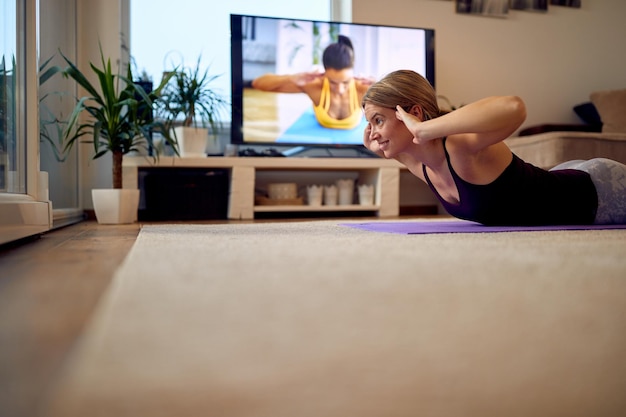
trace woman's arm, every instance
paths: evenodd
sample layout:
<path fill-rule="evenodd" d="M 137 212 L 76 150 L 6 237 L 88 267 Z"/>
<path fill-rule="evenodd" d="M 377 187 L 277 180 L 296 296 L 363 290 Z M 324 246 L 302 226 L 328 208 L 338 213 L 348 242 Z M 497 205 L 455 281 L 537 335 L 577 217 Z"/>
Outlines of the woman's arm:
<path fill-rule="evenodd" d="M 416 117 L 398 107 L 397 114 L 414 136 L 414 142 L 420 144 L 438 138 L 463 134 L 463 145 L 469 152 L 477 152 L 510 136 L 523 122 L 526 116 L 526 109 L 522 100 L 516 96 L 497 96 L 485 98 L 462 107 L 445 115 L 422 122 Z"/>
<path fill-rule="evenodd" d="M 318 79 L 324 75 L 316 72 L 311 72 L 309 73 L 302 73 L 282 75 L 270 74 L 263 75 L 253 80 L 252 83 L 253 88 L 264 91 L 290 93 L 297 93 L 304 92 L 306 85 Z"/>
<path fill-rule="evenodd" d="M 374 77 L 355 76 L 354 78 L 356 87 L 361 99 L 362 97 L 372 84 L 376 81 Z"/>

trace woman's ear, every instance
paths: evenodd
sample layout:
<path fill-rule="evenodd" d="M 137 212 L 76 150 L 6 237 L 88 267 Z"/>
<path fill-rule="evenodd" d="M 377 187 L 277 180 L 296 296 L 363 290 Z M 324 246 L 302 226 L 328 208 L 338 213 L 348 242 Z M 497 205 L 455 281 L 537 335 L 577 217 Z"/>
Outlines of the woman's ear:
<path fill-rule="evenodd" d="M 410 109 L 409 113 L 418 118 L 422 121 L 424 121 L 424 113 L 422 107 L 416 104 L 410 108 Z"/>

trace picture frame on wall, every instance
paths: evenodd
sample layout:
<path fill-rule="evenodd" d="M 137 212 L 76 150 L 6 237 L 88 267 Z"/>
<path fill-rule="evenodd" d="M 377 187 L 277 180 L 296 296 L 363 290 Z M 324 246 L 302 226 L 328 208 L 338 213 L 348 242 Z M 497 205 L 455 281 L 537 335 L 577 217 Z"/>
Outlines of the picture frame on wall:
<path fill-rule="evenodd" d="M 462 14 L 487 16 L 496 17 L 507 17 L 509 10 L 540 12 L 544 13 L 548 11 L 548 6 L 560 6 L 576 8 L 581 8 L 581 0 L 455 0 L 455 8 L 457 13 Z"/>
<path fill-rule="evenodd" d="M 456 0 L 455 8 L 457 13 L 462 14 L 475 15 L 505 18 L 508 14 L 510 0 Z"/>
<path fill-rule="evenodd" d="M 548 12 L 548 4 L 549 0 L 510 0 L 510 4 L 509 6 L 511 10 L 518 10 L 536 12 Z"/>
<path fill-rule="evenodd" d="M 581 0 L 550 0 L 550 5 L 559 6 L 563 6 L 576 8 L 580 8 L 581 6 Z"/>

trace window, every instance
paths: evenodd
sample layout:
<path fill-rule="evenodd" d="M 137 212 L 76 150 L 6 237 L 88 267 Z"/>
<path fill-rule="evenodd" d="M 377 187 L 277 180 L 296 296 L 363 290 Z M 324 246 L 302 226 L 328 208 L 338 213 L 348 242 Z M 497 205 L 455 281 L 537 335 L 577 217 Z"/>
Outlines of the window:
<path fill-rule="evenodd" d="M 24 78 L 20 76 L 18 62 L 24 62 L 22 54 L 18 52 L 17 26 L 18 19 L 17 2 L 13 1 L 2 1 L 1 5 L 2 11 L 0 19 L 1 24 L 0 59 L 0 191 L 4 192 L 19 193 L 25 193 L 24 175 L 23 166 L 23 147 L 18 138 L 18 132 L 23 132 L 24 121 L 19 102 L 18 87 Z"/>
<path fill-rule="evenodd" d="M 44 175 L 39 172 L 38 156 L 37 81 L 37 0 L 5 0 L 0 3 L 0 244 L 49 230 L 51 211 L 45 193 Z"/>
<path fill-rule="evenodd" d="M 151 77 L 154 83 L 160 82 L 163 70 L 169 70 L 177 66 L 195 67 L 200 56 L 200 69 L 208 68 L 209 74 L 220 76 L 214 83 L 215 90 L 226 96 L 230 95 L 230 13 L 296 18 L 330 20 L 332 5 L 349 2 L 344 1 L 318 0 L 303 2 L 288 0 L 275 0 L 270 2 L 254 0 L 238 0 L 218 2 L 208 2 L 204 0 L 179 0 L 173 8 L 170 0 L 131 0 L 131 11 L 130 24 L 131 30 L 130 49 L 134 66 L 134 76 L 144 71 Z"/>

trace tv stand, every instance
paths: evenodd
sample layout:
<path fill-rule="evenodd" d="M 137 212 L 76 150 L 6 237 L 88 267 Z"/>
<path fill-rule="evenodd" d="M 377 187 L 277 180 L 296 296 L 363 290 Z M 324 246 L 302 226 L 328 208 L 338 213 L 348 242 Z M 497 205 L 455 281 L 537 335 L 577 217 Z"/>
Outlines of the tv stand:
<path fill-rule="evenodd" d="M 161 157 L 156 161 L 148 157 L 134 157 L 126 156 L 123 161 L 123 188 L 138 188 L 138 172 L 140 168 L 168 167 L 172 169 L 181 168 L 227 168 L 230 172 L 230 188 L 228 198 L 228 219 L 252 220 L 256 213 L 338 212 L 353 212 L 374 213 L 381 217 L 391 217 L 399 215 L 399 189 L 401 164 L 396 161 L 379 158 L 278 158 L 256 157 L 211 157 L 201 158 Z M 357 183 L 374 185 L 375 189 L 374 205 L 364 205 L 356 204 L 331 206 L 287 205 L 255 205 L 255 188 L 261 175 L 281 176 L 288 179 L 282 181 L 297 182 L 300 187 L 322 183 L 319 178 L 335 175 L 337 180 L 349 175 L 357 177 Z M 297 181 L 293 181 L 294 176 L 301 179 Z"/>

